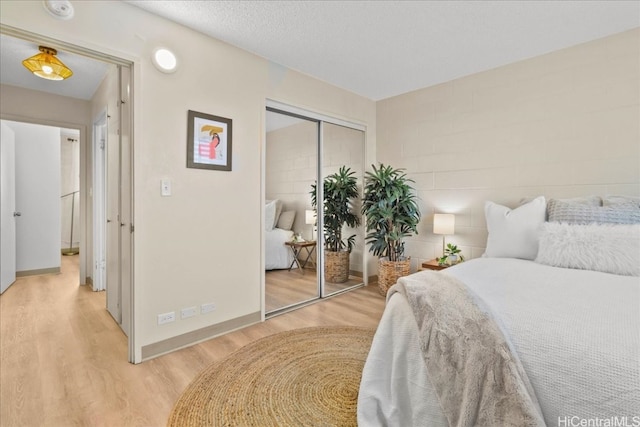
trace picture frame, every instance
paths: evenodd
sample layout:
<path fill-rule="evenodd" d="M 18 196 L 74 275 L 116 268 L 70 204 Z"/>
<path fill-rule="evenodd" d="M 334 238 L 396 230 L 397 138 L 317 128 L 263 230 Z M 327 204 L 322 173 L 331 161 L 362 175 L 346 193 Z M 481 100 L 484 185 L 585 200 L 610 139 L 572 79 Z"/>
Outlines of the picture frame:
<path fill-rule="evenodd" d="M 217 116 L 203 113 L 191 110 L 188 110 L 187 141 L 187 168 L 205 169 L 227 171 L 232 171 L 232 120 L 227 118 Z"/>

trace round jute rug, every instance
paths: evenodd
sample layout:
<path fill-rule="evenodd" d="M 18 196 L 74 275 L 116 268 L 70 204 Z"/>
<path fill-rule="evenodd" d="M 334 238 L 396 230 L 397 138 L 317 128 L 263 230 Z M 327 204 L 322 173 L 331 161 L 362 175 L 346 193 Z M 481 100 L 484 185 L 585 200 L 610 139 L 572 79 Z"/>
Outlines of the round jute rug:
<path fill-rule="evenodd" d="M 214 426 L 355 426 L 357 397 L 363 366 L 371 345 L 374 329 L 336 326 L 297 329 L 268 336 L 245 346 L 204 370 L 187 388 L 175 404 L 169 419 L 168 427 Z"/>

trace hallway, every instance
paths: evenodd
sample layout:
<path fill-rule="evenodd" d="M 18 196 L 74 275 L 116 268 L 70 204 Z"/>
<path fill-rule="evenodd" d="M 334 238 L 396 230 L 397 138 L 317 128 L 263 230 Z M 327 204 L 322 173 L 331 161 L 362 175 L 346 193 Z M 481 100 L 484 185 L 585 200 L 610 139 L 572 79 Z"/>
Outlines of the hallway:
<path fill-rule="evenodd" d="M 98 413 L 94 409 L 110 402 L 100 401 L 108 389 L 117 385 L 108 374 L 116 365 L 120 369 L 131 366 L 127 361 L 127 339 L 105 308 L 106 292 L 93 292 L 89 286 L 79 286 L 78 255 L 61 257 L 61 273 L 44 275 L 21 277 L 0 297 L 0 424 L 9 426 L 46 424 L 51 425 L 75 424 L 70 412 L 79 415 L 83 412 Z M 47 421 L 42 420 L 45 413 Z"/>

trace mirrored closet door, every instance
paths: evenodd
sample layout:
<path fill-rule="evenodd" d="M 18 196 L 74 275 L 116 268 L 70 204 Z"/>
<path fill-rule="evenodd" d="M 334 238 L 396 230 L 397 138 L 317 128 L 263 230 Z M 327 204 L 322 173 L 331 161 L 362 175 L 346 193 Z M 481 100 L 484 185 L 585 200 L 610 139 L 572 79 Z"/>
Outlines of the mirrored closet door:
<path fill-rule="evenodd" d="M 324 277 L 322 291 L 322 296 L 328 296 L 364 284 L 365 228 L 360 214 L 363 182 L 364 154 L 364 131 L 322 121 L 322 176 L 326 183 L 324 190 L 324 202 L 325 219 L 323 227 L 324 245 Z M 345 201 L 345 193 L 349 193 L 354 190 L 355 197 L 350 197 Z"/>
<path fill-rule="evenodd" d="M 317 260 L 316 236 L 314 232 L 314 224 L 307 224 L 306 212 L 311 209 L 311 199 L 310 192 L 317 176 L 319 122 L 271 110 L 267 110 L 266 115 L 265 187 L 265 309 L 268 314 L 319 298 L 320 294 L 316 272 Z"/>
<path fill-rule="evenodd" d="M 365 233 L 360 208 L 363 182 L 365 131 L 341 123 L 338 119 L 335 124 L 323 117 L 272 107 L 266 107 L 265 186 L 265 311 L 267 316 L 278 314 L 306 304 L 314 300 L 349 290 L 364 284 Z M 320 217 L 316 212 L 325 212 Z"/>

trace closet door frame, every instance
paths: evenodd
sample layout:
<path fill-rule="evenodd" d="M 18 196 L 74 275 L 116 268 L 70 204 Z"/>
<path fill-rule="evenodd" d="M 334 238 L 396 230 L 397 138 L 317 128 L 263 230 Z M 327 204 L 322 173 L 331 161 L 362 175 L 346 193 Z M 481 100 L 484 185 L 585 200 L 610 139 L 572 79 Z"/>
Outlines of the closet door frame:
<path fill-rule="evenodd" d="M 323 182 L 323 124 L 328 123 L 349 128 L 363 132 L 363 159 L 366 159 L 366 125 L 333 117 L 288 104 L 273 100 L 267 98 L 264 113 L 268 110 L 273 112 L 318 122 L 318 138 L 316 155 L 317 159 L 316 170 L 316 182 Z M 324 252 L 322 248 L 322 231 L 324 227 L 322 215 L 317 215 L 317 226 L 318 234 L 316 239 L 319 243 L 316 247 L 317 259 L 317 271 L 316 275 L 319 299 L 327 297 L 324 287 Z M 266 137 L 262 146 L 262 160 L 261 207 L 266 195 Z M 266 288 L 265 283 L 264 256 L 264 237 L 262 243 L 261 281 L 262 287 L 262 299 L 261 304 L 262 320 L 265 321 L 265 292 Z M 319 194 L 317 196 L 317 212 L 323 212 L 324 205 L 323 185 L 318 185 Z M 367 262 L 363 258 L 363 282 L 362 286 L 366 286 L 368 281 Z M 266 122 L 264 126 L 263 135 L 266 135 Z M 359 286 L 355 286 L 344 291 L 355 289 Z M 300 306 L 308 304 L 310 302 L 303 302 Z M 287 311 L 298 307 L 288 307 Z M 331 297 L 337 294 L 332 292 Z"/>

